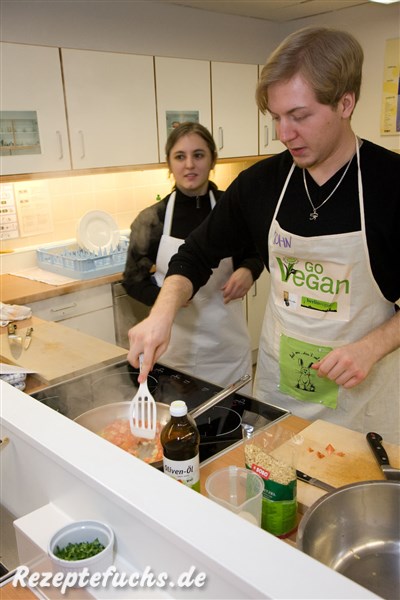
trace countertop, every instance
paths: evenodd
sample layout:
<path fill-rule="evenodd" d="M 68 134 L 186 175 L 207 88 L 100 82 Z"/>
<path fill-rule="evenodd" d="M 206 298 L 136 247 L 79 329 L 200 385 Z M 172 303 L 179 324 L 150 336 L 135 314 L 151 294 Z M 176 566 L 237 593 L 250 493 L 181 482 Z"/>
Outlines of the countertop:
<path fill-rule="evenodd" d="M 234 448 L 217 457 L 200 468 L 201 488 L 202 495 L 205 495 L 205 481 L 209 474 L 222 467 L 234 464 L 238 466 L 244 466 L 244 458 L 243 445 L 239 444 Z M 302 433 L 312 425 L 309 421 L 290 415 L 281 421 L 279 426 L 283 426 L 289 431 L 294 434 Z M 17 589 L 13 588 L 12 583 L 8 583 L 2 590 L 1 598 L 12 600 L 16 599 L 27 600 L 35 597 L 29 590 L 18 587 Z M 302 498 L 303 491 L 313 487 L 299 481 L 298 492 L 298 500 Z M 290 546 L 295 547 L 296 543 L 296 533 L 284 540 L 285 544 Z M 375 474 L 373 462 L 374 460 L 371 453 L 372 476 Z M 393 453 L 388 453 L 391 460 L 395 463 Z M 299 522 L 302 516 L 302 511 L 299 509 Z M 349 434 L 362 435 L 349 431 Z M 154 475 L 150 469 L 149 475 Z M 397 446 L 395 455 L 398 455 Z M 383 475 L 379 477 L 383 480 Z M 326 493 L 321 490 L 321 494 Z M 266 541 L 271 539 L 266 537 Z M 239 527 L 239 521 L 236 526 Z M 369 597 L 368 594 L 364 597 Z"/>
<path fill-rule="evenodd" d="M 295 452 L 296 468 L 329 484 L 334 488 L 362 481 L 373 480 L 386 480 L 366 440 L 366 435 L 335 424 L 320 420 L 310 422 L 294 415 L 290 415 L 268 427 L 268 436 L 270 440 L 275 434 L 277 439 L 287 439 L 286 443 L 280 442 L 271 453 L 282 458 L 289 455 L 286 451 L 290 448 L 290 456 L 294 456 L 289 436 L 294 436 L 296 448 Z M 210 474 L 218 469 L 233 465 L 240 467 L 245 467 L 244 445 L 241 443 L 202 466 L 200 470 L 201 476 L 201 491 L 205 494 L 205 481 Z M 327 492 L 317 487 L 297 480 L 297 495 L 299 515 L 303 514 L 312 504 Z M 400 447 L 383 440 L 382 444 L 387 452 L 390 463 L 393 468 L 400 468 Z M 324 449 L 328 444 L 336 450 L 329 455 Z M 317 455 L 321 449 L 325 454 L 321 460 Z"/>
<path fill-rule="evenodd" d="M 24 336 L 27 327 L 33 327 L 32 340 L 28 350 L 23 350 L 18 358 L 13 357 L 9 346 L 6 327 L 0 328 L 0 358 L 2 362 L 15 365 L 34 372 L 40 386 L 51 385 L 102 366 L 127 359 L 127 350 L 58 323 L 46 321 L 34 316 L 30 318 L 16 322 L 18 331 Z M 35 392 L 35 387 L 30 380 L 27 393 Z"/>
<path fill-rule="evenodd" d="M 55 286 L 41 282 L 32 280 L 22 277 L 9 274 L 0 275 L 0 301 L 6 304 L 12 304 L 23 305 L 53 297 L 62 295 L 122 280 L 122 273 L 116 273 L 111 275 L 85 280 L 77 280 L 67 284 Z"/>
<path fill-rule="evenodd" d="M 0 360 L 9 364 L 13 364 L 38 371 L 38 375 L 28 375 L 26 393 L 34 393 L 45 386 L 53 383 L 60 378 L 75 376 L 78 372 L 117 360 L 123 360 L 126 356 L 126 350 L 91 337 L 57 323 L 52 323 L 34 317 L 16 322 L 18 329 L 24 329 L 32 325 L 36 329 L 30 350 L 34 349 L 35 337 L 37 344 L 40 329 L 43 334 L 46 326 L 52 338 L 52 347 L 55 351 L 49 358 L 37 352 L 35 357 L 30 356 L 34 353 L 23 353 L 21 361 L 13 359 L 8 352 L 8 346 L 4 341 L 7 328 L 0 328 L 0 339 L 1 343 Z M 6 304 L 27 305 L 31 303 L 115 282 L 122 280 L 122 273 L 116 273 L 111 275 L 85 280 L 78 280 L 65 284 L 56 286 L 22 277 L 9 274 L 0 275 L 0 301 Z M 57 368 L 49 371 L 49 359 Z M 50 352 L 50 347 L 47 343 L 45 352 Z M 72 356 L 69 351 L 73 352 L 73 363 L 69 362 Z M 66 361 L 65 349 L 69 356 Z M 87 347 L 93 345 L 92 351 Z M 58 360 L 62 354 L 63 361 Z"/>

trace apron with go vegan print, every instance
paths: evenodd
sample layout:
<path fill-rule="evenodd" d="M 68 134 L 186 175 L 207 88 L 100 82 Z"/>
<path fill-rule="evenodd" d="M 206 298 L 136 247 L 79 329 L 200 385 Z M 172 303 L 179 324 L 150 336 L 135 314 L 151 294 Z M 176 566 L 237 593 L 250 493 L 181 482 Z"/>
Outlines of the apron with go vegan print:
<path fill-rule="evenodd" d="M 397 426 L 390 416 L 399 403 L 399 351 L 393 352 L 382 359 L 374 366 L 366 380 L 348 390 L 325 378 L 318 377 L 317 372 L 311 368 L 311 364 L 321 359 L 333 349 L 355 341 L 394 315 L 394 305 L 384 298 L 371 272 L 365 230 L 362 183 L 360 166 L 359 145 L 357 139 L 358 193 L 361 221 L 361 231 L 324 236 L 304 237 L 293 234 L 281 228 L 276 217 L 295 166 L 291 168 L 279 199 L 268 235 L 271 288 L 261 335 L 254 394 L 259 399 L 277 404 L 306 419 L 324 419 L 358 430 L 376 430 L 394 441 L 398 436 Z"/>

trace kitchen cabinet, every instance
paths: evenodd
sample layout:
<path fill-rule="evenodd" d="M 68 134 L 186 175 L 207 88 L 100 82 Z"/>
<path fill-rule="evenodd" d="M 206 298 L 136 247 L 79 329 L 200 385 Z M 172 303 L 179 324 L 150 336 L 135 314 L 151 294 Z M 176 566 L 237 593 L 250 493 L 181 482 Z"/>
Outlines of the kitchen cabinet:
<path fill-rule="evenodd" d="M 111 286 L 108 284 L 79 291 L 35 302 L 28 304 L 32 311 L 33 315 L 45 320 L 50 321 L 59 322 L 64 325 L 115 345 L 114 316 L 112 302 Z"/>
<path fill-rule="evenodd" d="M 73 169 L 121 166 L 127 165 L 157 163 L 159 159 L 158 152 L 153 57 L 107 52 L 99 52 L 83 50 L 61 49 L 70 138 L 72 162 Z"/>
<path fill-rule="evenodd" d="M 258 113 L 254 98 L 258 66 L 254 65 L 149 56 L 75 49 L 62 49 L 2 42 L 2 105 L 0 113 L 0 151 L 3 175 L 149 164 L 156 164 L 165 160 L 165 143 L 174 121 L 197 120 L 211 131 L 216 141 L 220 158 L 251 156 L 274 151 L 271 141 L 271 123 L 258 125 Z"/>
<path fill-rule="evenodd" d="M 181 122 L 188 120 L 196 120 L 211 131 L 211 95 L 210 72 L 210 61 L 175 58 L 155 57 L 155 64 L 157 99 L 157 111 L 159 135 L 159 145 L 160 161 L 164 161 L 165 153 L 165 145 L 168 135 L 172 129 L 172 121 Z"/>
<path fill-rule="evenodd" d="M 265 311 L 268 296 L 270 288 L 270 276 L 268 271 L 265 268 L 260 277 L 256 280 L 246 296 L 246 313 L 247 323 L 250 335 L 253 360 L 253 364 L 256 363 L 260 337 Z"/>
<path fill-rule="evenodd" d="M 275 123 L 270 113 L 262 114 L 259 110 L 259 155 L 265 155 L 278 153 L 285 150 L 285 146 L 280 141 L 277 136 L 276 131 Z M 259 65 L 259 75 L 260 76 L 263 65 Z"/>
<path fill-rule="evenodd" d="M 1 96 L 0 152 L 3 175 L 64 170 L 71 167 L 69 151 L 63 88 L 59 56 L 59 50 L 55 48 L 8 43 L 0 43 L 2 91 Z"/>
<path fill-rule="evenodd" d="M 285 150 L 285 146 L 280 141 L 277 137 L 275 123 L 269 112 L 263 115 L 260 111 L 259 120 L 259 154 L 262 155 L 276 154 Z"/>
<path fill-rule="evenodd" d="M 258 155 L 258 111 L 254 97 L 257 81 L 258 69 L 257 65 L 219 62 L 211 62 L 212 102 L 213 126 L 213 135 L 217 144 L 218 154 L 220 158 Z"/>

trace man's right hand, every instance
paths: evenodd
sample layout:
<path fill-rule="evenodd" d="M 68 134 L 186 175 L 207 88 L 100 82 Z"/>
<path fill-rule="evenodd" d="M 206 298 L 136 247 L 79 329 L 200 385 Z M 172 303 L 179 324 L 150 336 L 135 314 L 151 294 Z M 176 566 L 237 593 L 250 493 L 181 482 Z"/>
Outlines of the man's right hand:
<path fill-rule="evenodd" d="M 129 330 L 128 334 L 130 346 L 127 359 L 134 367 L 139 368 L 139 355 L 143 353 L 143 362 L 141 371 L 138 378 L 139 383 L 144 382 L 155 363 L 166 350 L 170 341 L 172 325 L 179 308 L 187 304 L 192 295 L 193 288 L 190 280 L 185 277 L 177 275 L 173 275 L 165 279 L 155 304 L 148 317 Z"/>
<path fill-rule="evenodd" d="M 130 346 L 127 359 L 134 367 L 139 368 L 139 355 L 143 353 L 143 359 L 142 368 L 138 380 L 140 384 L 145 381 L 149 373 L 158 359 L 166 350 L 169 344 L 172 322 L 170 326 L 162 318 L 161 320 L 151 315 L 132 328 L 128 331 L 128 335 Z"/>

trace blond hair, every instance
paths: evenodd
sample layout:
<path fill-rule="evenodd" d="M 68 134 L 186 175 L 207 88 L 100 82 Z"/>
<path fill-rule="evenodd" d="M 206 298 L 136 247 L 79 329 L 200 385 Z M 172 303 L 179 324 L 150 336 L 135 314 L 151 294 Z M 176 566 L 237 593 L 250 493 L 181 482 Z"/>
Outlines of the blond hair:
<path fill-rule="evenodd" d="M 310 84 L 319 103 L 336 107 L 341 97 L 347 92 L 355 94 L 355 105 L 359 100 L 362 76 L 363 54 L 362 47 L 352 34 L 343 31 L 319 27 L 307 27 L 291 34 L 282 42 L 270 56 L 262 70 L 256 92 L 256 100 L 259 108 L 264 114 L 268 109 L 268 87 L 275 83 L 288 81 L 298 73 Z"/>

